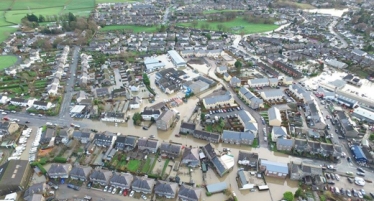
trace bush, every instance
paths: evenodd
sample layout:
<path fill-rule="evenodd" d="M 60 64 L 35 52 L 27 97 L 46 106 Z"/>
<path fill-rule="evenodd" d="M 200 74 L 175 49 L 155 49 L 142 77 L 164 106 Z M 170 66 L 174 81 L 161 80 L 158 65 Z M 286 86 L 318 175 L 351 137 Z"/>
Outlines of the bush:
<path fill-rule="evenodd" d="M 66 163 L 67 161 L 67 159 L 63 157 L 55 157 L 54 160 L 54 162 L 59 163 Z"/>
<path fill-rule="evenodd" d="M 212 195 L 213 194 L 207 191 L 206 192 L 206 196 L 208 196 L 208 197 Z"/>
<path fill-rule="evenodd" d="M 42 173 L 43 174 L 45 175 L 47 172 L 43 166 L 44 165 L 42 165 L 38 162 L 33 162 L 29 165 L 31 165 L 31 167 L 38 167 L 39 169 Z"/>

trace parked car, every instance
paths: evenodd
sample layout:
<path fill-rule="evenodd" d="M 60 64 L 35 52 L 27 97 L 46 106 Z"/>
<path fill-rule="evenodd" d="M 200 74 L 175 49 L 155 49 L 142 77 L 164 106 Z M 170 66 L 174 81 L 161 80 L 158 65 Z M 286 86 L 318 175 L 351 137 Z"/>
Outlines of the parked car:
<path fill-rule="evenodd" d="M 357 175 L 364 177 L 366 175 L 364 173 L 360 172 L 356 172 Z"/>
<path fill-rule="evenodd" d="M 91 188 L 93 183 L 94 182 L 88 182 L 87 187 L 87 188 Z"/>
<path fill-rule="evenodd" d="M 126 196 L 128 195 L 128 190 L 126 188 L 123 192 L 123 195 Z"/>
<path fill-rule="evenodd" d="M 115 194 L 117 192 L 117 188 L 113 188 L 112 193 L 113 194 Z"/>
<path fill-rule="evenodd" d="M 347 178 L 349 183 L 353 183 L 353 179 L 348 177 L 349 178 Z"/>
<path fill-rule="evenodd" d="M 362 168 L 358 167 L 357 170 L 362 173 L 366 173 L 365 172 Z"/>
<path fill-rule="evenodd" d="M 112 187 L 111 185 L 108 191 L 110 193 L 111 193 L 113 189 L 113 185 Z"/>
<path fill-rule="evenodd" d="M 133 197 L 135 192 L 133 191 L 131 191 L 129 196 L 132 197 Z"/>
<path fill-rule="evenodd" d="M 121 188 L 118 194 L 121 195 L 122 195 L 124 190 L 125 189 Z"/>
<path fill-rule="evenodd" d="M 346 195 L 349 197 L 353 196 L 352 195 L 350 191 L 348 190 L 346 190 Z"/>
<path fill-rule="evenodd" d="M 327 172 L 325 175 L 327 179 L 330 179 L 330 176 Z"/>
<path fill-rule="evenodd" d="M 147 200 L 147 198 L 143 193 L 141 196 L 143 200 Z"/>
<path fill-rule="evenodd" d="M 106 192 L 107 192 L 109 187 L 107 186 L 105 186 L 103 191 Z"/>

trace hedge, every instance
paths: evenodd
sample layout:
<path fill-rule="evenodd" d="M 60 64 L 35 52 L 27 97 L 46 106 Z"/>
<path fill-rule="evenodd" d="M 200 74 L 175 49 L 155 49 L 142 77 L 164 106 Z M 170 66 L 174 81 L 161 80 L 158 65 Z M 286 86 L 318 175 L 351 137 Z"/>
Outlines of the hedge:
<path fill-rule="evenodd" d="M 37 166 L 42 173 L 43 174 L 45 175 L 47 172 L 43 166 L 44 165 L 42 165 L 38 162 L 32 162 L 34 163 L 29 164 L 33 167 Z"/>
<path fill-rule="evenodd" d="M 54 162 L 61 163 L 66 163 L 67 161 L 67 159 L 63 157 L 55 157 L 54 160 Z"/>

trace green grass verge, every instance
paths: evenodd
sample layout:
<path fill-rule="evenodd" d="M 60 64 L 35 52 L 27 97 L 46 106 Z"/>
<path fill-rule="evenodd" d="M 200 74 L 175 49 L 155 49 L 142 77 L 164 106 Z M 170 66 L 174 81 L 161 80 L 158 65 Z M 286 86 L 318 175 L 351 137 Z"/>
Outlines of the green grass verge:
<path fill-rule="evenodd" d="M 149 158 L 148 157 L 143 167 L 142 168 L 141 172 L 144 173 L 148 173 L 148 172 L 150 168 L 151 159 Z"/>
<path fill-rule="evenodd" d="M 138 160 L 130 160 L 127 166 L 127 169 L 130 171 L 135 172 L 137 169 L 138 171 L 138 169 L 140 165 L 140 161 Z"/>
<path fill-rule="evenodd" d="M 128 25 L 112 25 L 110 26 L 106 26 L 103 28 L 99 30 L 104 31 L 121 30 L 130 30 L 134 32 L 134 33 L 145 32 L 149 33 L 154 32 L 156 32 L 158 27 L 156 26 L 146 26 Z"/>
<path fill-rule="evenodd" d="M 11 33 L 15 32 L 17 29 L 18 28 L 10 27 L 0 27 L 0 43 L 1 43 L 7 39 Z"/>
<path fill-rule="evenodd" d="M 257 24 L 249 23 L 242 18 L 243 17 L 239 17 L 235 19 L 230 21 L 224 22 L 218 22 L 198 21 L 197 27 L 200 28 L 202 24 L 203 24 L 207 23 L 210 27 L 209 26 L 209 30 L 218 31 L 217 25 L 221 24 L 225 26 L 230 29 L 230 32 L 234 33 L 239 32 L 243 32 L 244 34 L 257 33 L 265 32 L 274 30 L 274 29 L 278 28 L 278 26 L 273 24 Z M 177 26 L 193 28 L 192 23 L 176 23 Z M 232 28 L 238 28 L 236 27 L 241 27 L 243 28 L 237 31 L 232 30 Z"/>
<path fill-rule="evenodd" d="M 8 67 L 13 65 L 17 60 L 17 57 L 13 56 L 0 56 L 0 70 L 2 70 Z"/>
<path fill-rule="evenodd" d="M 164 164 L 163 171 L 162 169 L 161 178 L 163 176 L 165 172 L 169 162 L 170 162 L 170 159 L 166 159 L 165 163 Z"/>

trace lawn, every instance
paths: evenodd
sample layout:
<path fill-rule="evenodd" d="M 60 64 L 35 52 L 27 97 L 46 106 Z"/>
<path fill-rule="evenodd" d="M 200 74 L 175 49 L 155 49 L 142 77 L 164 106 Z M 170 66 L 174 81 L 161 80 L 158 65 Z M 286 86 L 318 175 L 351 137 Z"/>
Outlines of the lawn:
<path fill-rule="evenodd" d="M 151 159 L 148 157 L 143 167 L 142 168 L 141 172 L 144 173 L 148 173 L 148 172 L 150 168 L 151 163 Z"/>
<path fill-rule="evenodd" d="M 157 26 L 147 26 L 129 25 L 112 25 L 110 26 L 105 26 L 105 27 L 101 29 L 101 31 L 105 31 L 120 30 L 130 30 L 134 32 L 134 33 L 145 32 L 157 32 Z"/>
<path fill-rule="evenodd" d="M 74 14 L 74 15 L 83 16 L 88 16 L 95 6 L 95 0 L 71 0 L 62 11 L 61 14 L 69 13 L 70 12 Z"/>
<path fill-rule="evenodd" d="M 243 12 L 246 10 L 207 10 L 202 12 L 204 13 L 202 14 L 212 14 L 217 13 L 232 12 L 239 12 L 243 11 Z"/>
<path fill-rule="evenodd" d="M 13 56 L 0 56 L 0 70 L 2 70 L 12 65 L 17 61 L 17 57 Z"/>
<path fill-rule="evenodd" d="M 6 40 L 9 36 L 9 34 L 14 32 L 18 29 L 17 28 L 11 27 L 0 27 L 0 43 L 1 43 Z"/>
<path fill-rule="evenodd" d="M 69 2 L 69 0 L 14 0 L 14 3 L 12 7 L 12 10 L 23 10 L 35 9 L 46 8 L 59 7 L 61 8 Z M 31 11 L 34 12 L 33 10 Z"/>
<path fill-rule="evenodd" d="M 138 171 L 138 169 L 140 165 L 140 161 L 138 160 L 130 160 L 127 166 L 127 169 L 130 171 L 135 172 L 137 169 Z"/>
<path fill-rule="evenodd" d="M 42 15 L 46 16 L 48 15 L 50 16 L 57 15 L 61 12 L 63 7 L 55 7 L 53 8 L 32 9 L 31 11 L 27 10 L 12 10 L 7 12 L 6 15 L 7 20 L 14 23 L 20 23 L 22 18 L 31 13 L 35 14 L 37 16 Z"/>
<path fill-rule="evenodd" d="M 224 22 L 216 22 L 198 21 L 198 23 L 197 27 L 200 28 L 202 24 L 206 23 L 210 26 L 209 29 L 212 30 L 218 31 L 217 25 L 221 24 L 225 26 L 231 30 L 230 32 L 243 32 L 244 34 L 257 33 L 265 32 L 274 30 L 274 29 L 278 28 L 278 26 L 273 24 L 257 24 L 249 23 L 242 18 L 240 17 L 230 21 Z M 193 28 L 192 23 L 177 23 L 177 26 Z M 241 27 L 243 28 L 237 30 L 237 31 L 231 29 L 234 28 L 238 28 Z"/>

